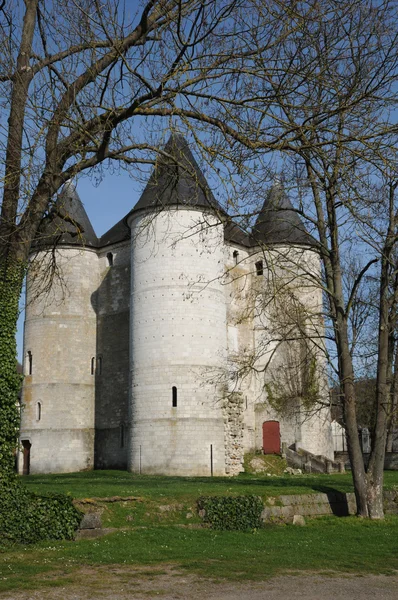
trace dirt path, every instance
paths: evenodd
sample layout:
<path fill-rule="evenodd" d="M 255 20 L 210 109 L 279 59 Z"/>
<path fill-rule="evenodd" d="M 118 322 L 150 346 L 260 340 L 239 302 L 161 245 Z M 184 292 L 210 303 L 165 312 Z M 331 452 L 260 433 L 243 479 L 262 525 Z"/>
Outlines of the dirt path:
<path fill-rule="evenodd" d="M 398 576 L 353 576 L 308 574 L 276 577 L 263 582 L 227 583 L 201 579 L 190 575 L 186 576 L 180 571 L 170 567 L 166 569 L 135 569 L 130 567 L 105 569 L 101 567 L 96 569 L 86 569 L 73 576 L 73 583 L 69 583 L 65 586 L 47 587 L 34 592 L 25 591 L 0 594 L 0 600 L 139 600 L 157 598 L 164 600 L 320 600 L 398 600 Z"/>

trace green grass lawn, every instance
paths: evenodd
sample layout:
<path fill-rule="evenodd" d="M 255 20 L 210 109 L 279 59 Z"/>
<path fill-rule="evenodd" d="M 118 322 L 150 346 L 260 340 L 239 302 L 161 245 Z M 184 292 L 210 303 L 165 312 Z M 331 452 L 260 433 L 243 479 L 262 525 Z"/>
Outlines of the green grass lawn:
<path fill-rule="evenodd" d="M 96 540 L 72 542 L 52 542 L 42 543 L 34 547 L 16 548 L 0 555 L 0 591 L 25 588 L 32 589 L 45 585 L 65 585 L 74 580 L 82 567 L 105 565 L 161 566 L 171 564 L 188 572 L 213 578 L 226 578 L 230 580 L 262 580 L 277 574 L 308 571 L 356 573 L 377 573 L 390 574 L 398 569 L 398 518 L 388 517 L 384 522 L 364 522 L 352 517 L 341 519 L 331 517 L 308 521 L 307 527 L 296 527 L 292 525 L 267 527 L 254 533 L 218 532 L 203 529 L 195 530 L 176 527 L 154 527 L 118 532 Z"/>
<path fill-rule="evenodd" d="M 68 474 L 50 475 L 33 475 L 23 478 L 24 484 L 37 493 L 58 492 L 68 493 L 77 498 L 113 496 L 139 496 L 153 500 L 172 499 L 179 502 L 193 502 L 201 495 L 257 494 L 265 498 L 285 494 L 304 494 L 334 491 L 353 492 L 351 473 L 331 475 L 307 475 L 271 477 L 242 474 L 234 478 L 212 477 L 175 477 L 136 475 L 123 471 L 107 471 L 103 470 Z M 398 471 L 386 471 L 385 476 L 385 488 L 390 489 L 398 484 Z"/>
<path fill-rule="evenodd" d="M 22 481 L 35 492 L 64 492 L 80 498 L 115 496 L 135 496 L 137 500 L 109 504 L 99 502 L 104 526 L 118 527 L 116 532 L 98 539 L 72 542 L 48 542 L 26 547 L 16 546 L 0 552 L 0 591 L 58 585 L 65 586 L 78 579 L 82 568 L 99 568 L 103 565 L 154 566 L 171 565 L 194 574 L 233 580 L 252 579 L 264 579 L 280 573 L 308 571 L 360 573 L 390 573 L 398 571 L 398 517 L 387 517 L 383 522 L 372 522 L 352 517 L 343 518 L 329 517 L 307 520 L 306 526 L 280 525 L 268 526 L 252 533 L 220 532 L 197 528 L 197 517 L 194 513 L 195 500 L 202 494 L 236 494 L 255 493 L 264 497 L 282 494 L 312 493 L 335 490 L 347 492 L 352 491 L 351 475 L 268 477 L 242 475 L 236 478 L 190 478 L 138 476 L 118 471 L 97 471 L 73 474 L 25 477 Z M 386 472 L 386 489 L 398 485 L 398 472 Z"/>

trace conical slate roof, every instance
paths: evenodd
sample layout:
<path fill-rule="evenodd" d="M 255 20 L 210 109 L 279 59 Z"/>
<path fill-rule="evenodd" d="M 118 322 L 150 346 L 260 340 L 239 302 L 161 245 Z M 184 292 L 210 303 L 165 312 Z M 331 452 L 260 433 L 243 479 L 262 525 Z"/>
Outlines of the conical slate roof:
<path fill-rule="evenodd" d="M 73 184 L 69 182 L 64 186 L 48 216 L 44 217 L 35 240 L 35 245 L 42 245 L 46 246 L 63 244 L 92 247 L 97 247 L 98 243 L 98 239 L 87 214 Z"/>
<path fill-rule="evenodd" d="M 278 183 L 272 186 L 268 193 L 252 231 L 252 246 L 263 243 L 268 245 L 277 244 L 302 245 L 317 246 L 316 240 L 306 231 L 305 227 L 298 214 L 294 209 L 282 185 Z"/>
<path fill-rule="evenodd" d="M 168 155 L 161 154 L 158 158 L 156 164 L 146 187 L 140 199 L 132 210 L 135 211 L 143 209 L 161 210 L 166 207 L 187 206 L 191 207 L 208 208 L 221 212 L 222 210 L 213 195 L 204 176 L 199 167 L 184 137 L 178 134 L 172 134 L 163 151 Z"/>

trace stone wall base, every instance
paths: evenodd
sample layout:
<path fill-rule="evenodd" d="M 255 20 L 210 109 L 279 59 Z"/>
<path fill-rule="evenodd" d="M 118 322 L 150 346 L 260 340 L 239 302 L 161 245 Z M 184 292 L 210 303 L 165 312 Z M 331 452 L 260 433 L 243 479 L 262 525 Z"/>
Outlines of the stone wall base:
<path fill-rule="evenodd" d="M 354 493 L 346 493 L 333 492 L 327 493 L 301 495 L 284 495 L 267 499 L 267 503 L 262 514 L 262 520 L 265 522 L 293 522 L 294 515 L 299 515 L 312 517 L 328 515 L 347 516 L 356 514 L 356 501 Z M 384 508 L 386 514 L 398 514 L 398 491 L 386 491 L 384 494 Z"/>

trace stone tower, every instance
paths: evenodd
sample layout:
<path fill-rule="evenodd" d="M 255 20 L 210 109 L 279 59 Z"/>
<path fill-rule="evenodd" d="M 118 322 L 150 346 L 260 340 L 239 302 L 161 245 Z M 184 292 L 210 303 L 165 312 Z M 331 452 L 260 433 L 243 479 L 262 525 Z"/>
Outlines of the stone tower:
<path fill-rule="evenodd" d="M 93 373 L 96 350 L 96 315 L 92 305 L 92 295 L 98 286 L 97 271 L 96 236 L 84 209 L 73 187 L 68 185 L 58 199 L 56 209 L 43 224 L 33 252 L 27 281 L 24 339 L 24 378 L 20 437 L 24 453 L 24 461 L 20 461 L 20 469 L 32 472 L 59 472 L 89 469 L 93 467 L 95 378 Z M 56 260 L 56 271 L 52 272 L 51 266 L 54 256 Z M 47 285 L 47 293 L 42 292 Z"/>
<path fill-rule="evenodd" d="M 281 183 L 276 183 L 269 190 L 252 231 L 253 261 L 265 259 L 264 282 L 263 287 L 268 289 L 266 298 L 267 308 L 258 312 L 253 326 L 257 345 L 266 348 L 256 365 L 261 369 L 272 358 L 269 369 L 265 372 L 267 404 L 263 409 L 260 404 L 256 411 L 256 431 L 259 445 L 263 421 L 279 419 L 282 439 L 294 439 L 296 446 L 318 455 L 331 456 L 332 441 L 328 403 L 328 386 L 325 359 L 322 347 L 324 343 L 323 306 L 322 288 L 317 282 L 321 280 L 321 267 L 317 249 L 318 243 L 306 230 L 302 221 L 293 206 Z M 269 396 L 280 392 L 284 395 L 296 394 L 296 401 L 288 402 L 284 414 L 275 414 Z M 255 383 L 257 387 L 264 386 L 264 379 Z M 320 408 L 319 401 L 321 397 L 325 408 Z M 313 398 L 307 396 L 313 386 Z M 274 338 L 280 341 L 272 343 L 267 340 Z M 308 370 L 313 381 L 308 380 Z M 284 336 L 290 339 L 283 342 Z"/>
<path fill-rule="evenodd" d="M 185 140 L 179 136 L 172 136 L 158 161 L 142 197 L 128 217 L 131 230 L 131 352 L 130 356 L 131 398 L 131 438 L 129 469 L 134 472 L 185 475 L 225 474 L 224 426 L 221 398 L 220 374 L 226 365 L 226 309 L 222 278 L 224 266 L 223 224 L 220 219 L 221 212 Z"/>

